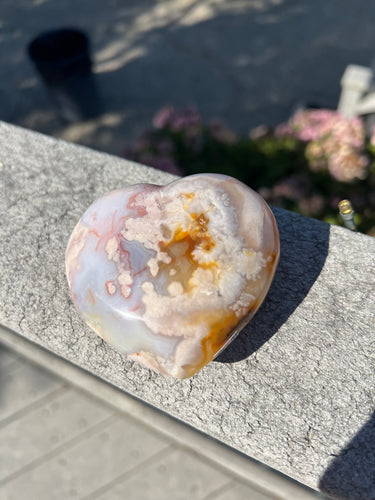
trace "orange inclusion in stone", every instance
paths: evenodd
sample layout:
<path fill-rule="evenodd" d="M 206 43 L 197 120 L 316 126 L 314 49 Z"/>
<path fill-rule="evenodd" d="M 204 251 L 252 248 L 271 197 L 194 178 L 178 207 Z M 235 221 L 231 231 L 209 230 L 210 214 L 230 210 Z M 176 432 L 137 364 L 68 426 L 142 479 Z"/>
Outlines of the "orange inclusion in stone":
<path fill-rule="evenodd" d="M 210 269 L 214 270 L 218 267 L 215 261 L 199 264 L 194 257 L 193 253 L 197 246 L 208 252 L 214 248 L 215 244 L 209 232 L 207 227 L 209 220 L 207 216 L 203 213 L 199 214 L 191 214 L 192 222 L 188 230 L 178 228 L 169 242 L 160 242 L 160 249 L 168 253 L 171 258 L 171 262 L 161 267 L 165 269 L 170 269 L 178 265 L 179 259 L 186 259 L 190 265 L 190 273 L 177 272 L 173 277 L 168 279 L 174 281 L 179 279 L 184 286 L 184 293 L 190 292 L 187 284 L 192 274 L 197 268 Z M 197 372 L 212 360 L 216 354 L 224 345 L 231 333 L 238 323 L 239 319 L 235 312 L 219 310 L 220 311 L 202 312 L 193 315 L 190 322 L 191 326 L 203 324 L 207 325 L 210 332 L 202 341 L 202 356 L 197 364 L 184 366 L 186 377 L 190 377 Z M 184 243 L 182 253 L 173 249 Z"/>
<path fill-rule="evenodd" d="M 186 377 L 190 377 L 200 370 L 210 362 L 224 345 L 230 336 L 231 333 L 239 323 L 239 319 L 233 311 L 230 311 L 225 315 L 218 313 L 216 317 L 213 314 L 206 317 L 202 316 L 201 322 L 208 322 L 210 325 L 210 332 L 202 341 L 203 358 L 199 364 L 195 365 L 186 365 L 184 366 Z M 242 315 L 242 318 L 247 317 L 252 310 L 253 315 L 257 311 L 263 299 L 252 303 L 249 307 L 246 313 Z M 268 256 L 266 267 L 267 271 L 266 272 L 267 276 L 271 272 L 276 255 L 273 253 Z"/>
<path fill-rule="evenodd" d="M 204 314 L 202 313 L 201 318 L 194 318 L 196 324 L 198 320 L 210 325 L 210 332 L 202 341 L 202 357 L 198 364 L 191 365 L 186 365 L 183 367 L 187 378 L 193 375 L 205 366 L 214 358 L 216 354 L 225 344 L 234 328 L 237 326 L 239 319 L 233 311 L 228 311 L 225 315 L 225 311 L 218 311 L 212 313 Z"/>
<path fill-rule="evenodd" d="M 197 265 L 192 254 L 199 244 L 203 250 L 209 252 L 216 246 L 211 236 L 208 231 L 207 225 L 209 221 L 208 217 L 202 213 L 199 216 L 195 213 L 191 214 L 192 222 L 188 230 L 187 231 L 180 228 L 176 230 L 172 240 L 166 244 L 161 245 L 166 249 L 174 244 L 172 243 L 184 241 L 188 246 L 185 256 L 187 257 Z"/>
<path fill-rule="evenodd" d="M 193 254 L 194 250 L 199 246 L 203 250 L 208 252 L 215 247 L 215 243 L 208 231 L 207 226 L 209 219 L 203 213 L 199 215 L 191 213 L 192 222 L 188 230 L 184 230 L 180 227 L 175 231 L 171 240 L 167 242 L 160 242 L 159 246 L 161 251 L 167 252 L 171 259 L 170 263 L 166 265 L 162 265 L 160 269 L 172 269 L 175 265 L 178 269 L 183 258 L 188 264 L 189 269 L 180 270 L 173 278 L 172 281 L 180 280 L 184 287 L 184 292 L 188 292 L 189 288 L 187 284 L 193 272 L 200 267 L 204 269 L 212 268 L 214 271 L 218 264 L 214 261 L 199 264 Z"/>

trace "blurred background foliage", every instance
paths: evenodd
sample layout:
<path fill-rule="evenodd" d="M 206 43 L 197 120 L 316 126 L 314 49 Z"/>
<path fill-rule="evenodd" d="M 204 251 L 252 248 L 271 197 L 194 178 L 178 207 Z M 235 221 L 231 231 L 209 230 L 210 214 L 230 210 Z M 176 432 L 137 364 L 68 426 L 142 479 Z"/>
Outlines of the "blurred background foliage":
<path fill-rule="evenodd" d="M 337 207 L 339 201 L 345 198 L 350 200 L 355 211 L 355 221 L 359 231 L 375 237 L 375 135 L 366 138 L 364 121 L 357 117 L 349 121 L 344 119 L 337 111 L 319 109 L 298 111 L 285 123 L 273 128 L 262 126 L 252 130 L 247 136 L 238 136 L 218 119 L 205 124 L 196 108 L 189 107 L 179 110 L 167 105 L 159 110 L 154 117 L 152 127 L 142 132 L 131 147 L 123 153 L 126 158 L 178 175 L 188 175 L 204 172 L 221 173 L 235 177 L 250 186 L 265 198 L 268 203 L 334 224 L 342 224 Z"/>

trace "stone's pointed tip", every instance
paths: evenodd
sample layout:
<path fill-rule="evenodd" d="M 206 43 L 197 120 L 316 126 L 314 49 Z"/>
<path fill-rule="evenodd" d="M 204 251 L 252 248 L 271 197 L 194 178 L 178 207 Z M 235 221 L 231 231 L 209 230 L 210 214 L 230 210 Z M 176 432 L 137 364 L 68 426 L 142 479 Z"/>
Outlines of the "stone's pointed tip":
<path fill-rule="evenodd" d="M 66 266 L 70 287 L 79 313 L 93 329 L 119 350 L 148 368 L 182 379 L 191 377 L 222 351 L 252 316 L 263 300 L 272 281 L 279 257 L 279 240 L 275 219 L 263 199 L 248 187 L 235 179 L 217 174 L 198 174 L 175 181 L 166 186 L 137 185 L 118 190 L 94 202 L 87 210 L 72 233 L 66 253 Z"/>

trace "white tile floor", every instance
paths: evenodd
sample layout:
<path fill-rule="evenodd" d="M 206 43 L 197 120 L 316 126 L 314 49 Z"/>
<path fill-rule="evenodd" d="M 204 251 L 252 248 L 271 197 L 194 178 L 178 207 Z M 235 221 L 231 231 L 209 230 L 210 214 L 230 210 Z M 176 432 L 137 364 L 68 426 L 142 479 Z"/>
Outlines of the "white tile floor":
<path fill-rule="evenodd" d="M 121 500 L 166 499 L 265 500 L 269 498 L 237 480 L 227 471 L 218 468 L 202 457 L 184 449 L 177 443 L 113 409 L 27 361 L 0 345 L 0 499 L 5 500 L 47 500 L 78 499 Z"/>

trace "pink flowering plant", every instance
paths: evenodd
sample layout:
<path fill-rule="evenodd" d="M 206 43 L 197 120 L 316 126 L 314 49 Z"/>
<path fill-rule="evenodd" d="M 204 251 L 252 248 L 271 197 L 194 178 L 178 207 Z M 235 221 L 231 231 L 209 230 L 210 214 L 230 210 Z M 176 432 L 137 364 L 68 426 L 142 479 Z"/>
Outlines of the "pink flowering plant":
<path fill-rule="evenodd" d="M 281 207 L 334 224 L 341 223 L 337 208 L 338 201 L 345 198 L 350 200 L 356 213 L 355 221 L 360 231 L 375 236 L 375 132 L 370 139 L 366 139 L 364 123 L 359 117 L 348 121 L 335 111 L 322 109 L 298 111 L 289 121 L 273 129 L 262 126 L 251 131 L 248 136 L 238 137 L 218 119 L 205 124 L 195 108 L 177 110 L 169 106 L 161 109 L 154 117 L 152 129 L 146 130 L 139 136 L 134 145 L 125 152 L 125 157 L 177 175 L 188 175 L 201 172 L 219 172 L 236 177 L 256 190 L 272 205 Z"/>

